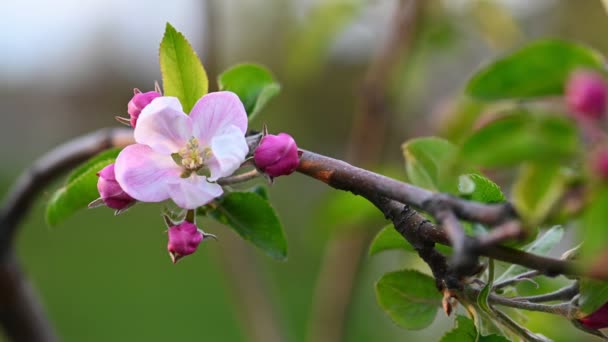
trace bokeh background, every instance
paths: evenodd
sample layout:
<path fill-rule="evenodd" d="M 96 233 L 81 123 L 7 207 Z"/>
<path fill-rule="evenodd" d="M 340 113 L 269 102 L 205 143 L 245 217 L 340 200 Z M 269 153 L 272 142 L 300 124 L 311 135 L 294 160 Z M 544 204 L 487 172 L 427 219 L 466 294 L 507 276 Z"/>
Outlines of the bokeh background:
<path fill-rule="evenodd" d="M 399 0 L 221 0 L 211 1 L 25 0 L 0 2 L 0 161 L 0 193 L 7 193 L 10 183 L 37 157 L 63 141 L 98 128 L 118 125 L 112 117 L 124 114 L 134 87 L 149 91 L 159 78 L 158 46 L 167 21 L 187 36 L 205 65 L 212 84 L 219 73 L 236 62 L 251 61 L 268 66 L 282 85 L 282 92 L 250 127 L 257 129 L 265 122 L 273 132 L 290 132 L 302 147 L 342 159 L 347 153 L 354 113 L 361 109 L 362 84 L 371 61 L 390 35 L 392 18 Z M 369 258 L 365 252 L 368 237 L 384 225 L 380 214 L 355 228 L 341 223 L 340 217 L 327 219 L 326 209 L 331 190 L 318 182 L 298 174 L 277 180 L 270 190 L 271 199 L 284 224 L 289 244 L 289 261 L 277 264 L 241 240 L 230 229 L 205 221 L 205 229 L 218 235 L 219 242 L 205 242 L 196 254 L 173 266 L 167 254 L 164 227 L 157 205 L 139 205 L 117 218 L 108 208 L 83 211 L 58 227 L 50 228 L 44 222 L 44 206 L 54 188 L 47 188 L 19 232 L 17 252 L 61 339 L 67 341 L 151 341 L 194 340 L 217 341 L 318 341 L 319 322 L 310 318 L 320 300 L 316 285 L 332 239 L 348 240 L 351 235 L 363 235 L 363 245 L 345 245 L 342 258 L 357 260 L 352 296 L 342 318 L 322 323 L 336 328 L 342 341 L 435 341 L 454 323 L 440 311 L 432 327 L 415 333 L 398 329 L 375 303 L 373 283 L 385 272 L 406 267 L 428 271 L 417 258 L 393 251 Z M 412 43 L 392 70 L 385 103 L 391 114 L 390 125 L 383 136 L 382 163 L 373 167 L 399 175 L 403 166 L 399 145 L 408 138 L 435 133 L 469 74 L 491 58 L 537 37 L 560 37 L 585 43 L 608 53 L 608 18 L 600 0 L 420 0 L 424 7 L 418 18 Z M 529 327 L 557 341 L 594 340 L 577 332 L 568 322 L 543 314 L 530 315 Z M 347 280 L 336 273 L 329 287 L 322 288 L 327 298 L 339 297 Z"/>

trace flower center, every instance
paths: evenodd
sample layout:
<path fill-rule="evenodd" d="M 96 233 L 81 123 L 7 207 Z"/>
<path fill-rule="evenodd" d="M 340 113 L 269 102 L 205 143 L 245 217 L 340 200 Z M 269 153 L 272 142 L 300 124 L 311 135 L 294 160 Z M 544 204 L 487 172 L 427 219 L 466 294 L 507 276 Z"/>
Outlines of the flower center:
<path fill-rule="evenodd" d="M 205 167 L 205 162 L 212 156 L 212 152 L 209 147 L 201 148 L 198 139 L 193 137 L 187 142 L 186 146 L 181 149 L 176 153 L 172 154 L 173 159 L 178 165 L 183 167 L 184 171 L 181 177 L 188 178 L 193 172 L 202 175 L 206 175 L 207 171 Z"/>

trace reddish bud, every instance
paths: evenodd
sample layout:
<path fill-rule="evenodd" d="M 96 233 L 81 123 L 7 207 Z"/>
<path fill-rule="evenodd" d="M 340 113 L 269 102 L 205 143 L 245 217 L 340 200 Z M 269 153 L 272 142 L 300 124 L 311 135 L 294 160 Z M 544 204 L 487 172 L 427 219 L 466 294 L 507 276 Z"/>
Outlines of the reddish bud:
<path fill-rule="evenodd" d="M 608 327 L 608 302 L 591 314 L 578 320 L 581 324 L 587 328 L 596 330 L 601 329 Z"/>
<path fill-rule="evenodd" d="M 97 186 L 100 196 L 100 198 L 92 202 L 89 206 L 91 208 L 104 204 L 109 207 L 117 210 L 117 214 L 127 209 L 135 203 L 136 201 L 124 191 L 116 180 L 114 169 L 114 164 L 110 164 L 97 173 L 99 178 L 98 181 Z"/>
<path fill-rule="evenodd" d="M 162 96 L 158 91 L 152 91 L 143 93 L 138 89 L 134 89 L 134 94 L 133 98 L 129 101 L 128 106 L 128 113 L 130 116 L 130 122 L 132 127 L 135 127 L 138 118 L 142 110 L 150 103 L 156 98 Z"/>
<path fill-rule="evenodd" d="M 297 146 L 293 138 L 289 135 L 285 133 L 281 133 L 277 135 L 265 135 L 261 140 L 259 145 L 254 152 L 254 160 L 257 168 L 271 177 L 277 177 L 283 175 L 289 175 L 295 171 L 299 163 L 299 155 Z"/>
<path fill-rule="evenodd" d="M 185 221 L 177 225 L 171 226 L 168 230 L 168 244 L 167 248 L 173 262 L 174 264 L 183 257 L 194 253 L 201 242 L 206 237 L 213 236 L 210 234 L 206 234 L 201 230 L 199 230 L 195 224 L 187 221 Z"/>
<path fill-rule="evenodd" d="M 592 119 L 599 119 L 605 113 L 608 102 L 608 87 L 605 81 L 601 75 L 595 72 L 586 70 L 578 70 L 573 72 L 566 84 L 565 94 L 566 104 L 571 112 L 582 117 Z"/>

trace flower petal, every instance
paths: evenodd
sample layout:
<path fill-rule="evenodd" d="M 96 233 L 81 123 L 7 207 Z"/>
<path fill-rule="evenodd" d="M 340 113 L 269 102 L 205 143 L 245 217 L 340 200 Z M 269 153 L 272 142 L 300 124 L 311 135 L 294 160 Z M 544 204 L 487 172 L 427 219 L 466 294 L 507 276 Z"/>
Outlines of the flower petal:
<path fill-rule="evenodd" d="M 224 134 L 231 126 L 235 126 L 241 131 L 241 135 L 244 135 L 247 129 L 248 120 L 246 112 L 243 105 L 237 95 L 231 92 L 226 91 L 210 93 L 202 97 L 194 106 L 190 114 L 193 130 L 193 136 L 199 139 L 202 145 L 210 145 L 212 138 L 215 136 Z"/>
<path fill-rule="evenodd" d="M 158 153 L 167 154 L 178 152 L 192 136 L 192 127 L 191 120 L 183 111 L 178 99 L 174 97 L 159 97 L 155 99 L 143 109 L 139 117 L 134 131 L 134 135 L 136 142 L 149 146 Z"/>
<path fill-rule="evenodd" d="M 132 197 L 143 202 L 159 202 L 169 198 L 168 183 L 174 183 L 178 179 L 181 173 L 181 168 L 174 162 L 170 156 L 164 155 L 157 152 L 147 145 L 139 144 L 135 144 L 126 147 L 118 156 L 115 163 L 115 171 L 116 179 L 124 191 Z"/>
<path fill-rule="evenodd" d="M 212 158 L 206 162 L 211 174 L 210 179 L 211 181 L 215 181 L 220 178 L 232 175 L 240 166 L 245 160 L 245 158 L 249 150 L 246 139 L 238 127 L 234 126 L 230 126 L 230 128 L 226 130 L 224 134 L 213 137 L 211 141 Z"/>
<path fill-rule="evenodd" d="M 168 188 L 171 199 L 180 207 L 186 209 L 193 209 L 209 203 L 214 199 L 222 195 L 223 191 L 222 187 L 215 183 L 209 183 L 206 178 L 202 176 L 193 175 L 187 178 L 182 178 L 178 183 L 170 184 Z"/>

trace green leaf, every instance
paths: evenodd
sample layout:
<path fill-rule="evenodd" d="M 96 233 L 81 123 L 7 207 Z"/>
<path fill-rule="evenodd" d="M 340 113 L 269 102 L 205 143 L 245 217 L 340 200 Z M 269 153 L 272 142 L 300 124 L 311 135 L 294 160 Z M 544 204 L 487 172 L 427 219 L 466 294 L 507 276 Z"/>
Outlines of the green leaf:
<path fill-rule="evenodd" d="M 497 167 L 512 166 L 526 161 L 530 161 L 543 163 L 561 161 L 573 156 L 578 149 L 578 139 L 576 127 L 571 120 L 557 114 L 531 113 L 524 110 L 520 110 L 494 121 L 476 131 L 465 140 L 460 151 L 460 160 L 482 167 Z"/>
<path fill-rule="evenodd" d="M 586 265 L 593 265 L 597 263 L 599 259 L 604 257 L 608 249 L 608 231 L 606 223 L 608 204 L 608 185 L 603 185 L 595 189 L 594 193 L 592 193 L 589 201 L 582 215 L 581 230 L 583 237 L 583 242 L 581 246 L 581 258 Z"/>
<path fill-rule="evenodd" d="M 223 72 L 218 78 L 218 82 L 220 90 L 232 91 L 238 95 L 245 108 L 250 120 L 259 113 L 266 103 L 280 91 L 280 85 L 275 81 L 273 76 L 269 70 L 262 66 L 254 64 L 239 64 Z"/>
<path fill-rule="evenodd" d="M 572 71 L 580 67 L 601 70 L 604 64 L 604 60 L 601 54 L 586 47 L 568 42 L 557 40 L 542 40 L 530 44 L 503 58 L 499 59 L 477 72 L 467 85 L 465 91 L 468 95 L 481 100 L 493 101 L 497 100 L 530 98 L 563 94 L 564 84 Z"/>
<path fill-rule="evenodd" d="M 568 178 L 563 169 L 557 164 L 546 163 L 542 164 L 538 163 L 528 163 L 522 166 L 520 173 L 512 189 L 513 202 L 517 212 L 529 226 L 534 226 L 543 222 L 554 206 L 560 199 L 566 189 Z"/>
<path fill-rule="evenodd" d="M 167 23 L 164 35 L 160 47 L 160 64 L 163 82 L 164 91 L 164 95 L 177 97 L 180 101 L 183 107 L 184 113 L 189 113 L 194 105 L 208 90 L 208 79 L 205 71 L 196 53 L 191 46 L 182 33 L 178 32 L 174 27 Z"/>
<path fill-rule="evenodd" d="M 459 315 L 457 318 L 457 327 L 444 335 L 440 341 L 441 342 L 509 342 L 509 340 L 503 336 L 498 335 L 494 334 L 483 336 L 479 336 L 476 328 L 473 321 L 465 316 Z"/>
<path fill-rule="evenodd" d="M 56 191 L 52 196 L 46 208 L 46 221 L 51 226 L 55 226 L 62 222 L 77 211 L 87 207 L 89 203 L 100 197 L 97 188 L 97 173 L 106 166 L 114 162 L 121 149 L 111 149 L 101 153 L 87 161 L 72 172 L 68 177 L 66 185 Z"/>
<path fill-rule="evenodd" d="M 579 309 L 584 315 L 588 315 L 594 312 L 603 305 L 608 302 L 608 282 L 589 279 L 587 278 L 581 278 L 579 285 L 580 287 Z"/>
<path fill-rule="evenodd" d="M 383 251 L 390 250 L 401 250 L 410 252 L 414 252 L 414 248 L 407 241 L 395 228 L 391 223 L 382 229 L 375 237 L 372 242 L 369 249 L 369 255 L 371 256 Z"/>
<path fill-rule="evenodd" d="M 491 293 L 494 281 L 494 260 L 491 258 L 489 258 L 488 273 L 488 280 L 486 284 L 482 289 L 480 293 L 477 298 L 477 305 L 485 312 L 491 317 L 495 316 L 491 307 L 488 300 Z"/>
<path fill-rule="evenodd" d="M 447 168 L 452 160 L 456 151 L 456 147 L 447 140 L 435 137 L 424 137 L 410 140 L 402 145 L 402 149 L 406 162 L 406 170 L 409 181 L 413 184 L 424 188 L 436 191 L 455 192 L 457 187 L 457 183 L 455 179 L 450 179 L 447 176 Z"/>
<path fill-rule="evenodd" d="M 524 249 L 530 253 L 543 256 L 547 255 L 553 247 L 557 245 L 562 239 L 564 234 L 564 230 L 562 226 L 556 225 L 545 232 L 545 233 Z M 511 265 L 495 282 L 500 282 L 514 277 L 527 271 L 528 268 L 518 265 Z"/>
<path fill-rule="evenodd" d="M 477 339 L 478 333 L 473 320 L 466 317 L 462 315 L 458 315 L 456 319 L 457 323 L 457 327 L 450 331 L 445 334 L 439 342 L 475 342 Z"/>
<path fill-rule="evenodd" d="M 225 224 L 231 227 L 243 238 L 251 242 L 257 247 L 273 258 L 279 260 L 286 260 L 287 256 L 287 245 L 281 224 L 274 210 L 271 206 L 262 196 L 257 193 L 251 192 L 233 192 L 226 195 L 217 201 L 217 206 L 208 212 L 212 217 Z"/>
<path fill-rule="evenodd" d="M 498 185 L 489 179 L 479 174 L 466 174 L 459 176 L 459 193 L 469 200 L 485 203 L 498 203 L 506 201 L 506 198 Z"/>
<path fill-rule="evenodd" d="M 408 330 L 419 330 L 425 328 L 433 322 L 441 302 L 441 294 L 437 291 L 434 279 L 429 276 L 414 270 L 405 270 L 385 274 L 376 284 L 376 297 L 379 304 L 396 324 Z"/>

